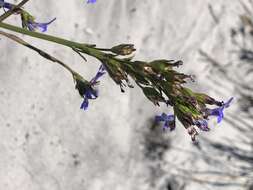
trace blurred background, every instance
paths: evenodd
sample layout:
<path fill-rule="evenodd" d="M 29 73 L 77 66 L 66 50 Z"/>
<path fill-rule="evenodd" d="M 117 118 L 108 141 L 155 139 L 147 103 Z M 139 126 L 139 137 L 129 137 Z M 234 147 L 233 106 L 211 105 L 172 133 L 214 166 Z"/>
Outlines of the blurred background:
<path fill-rule="evenodd" d="M 93 4 L 87 4 L 83 1 L 45 1 L 31 1 L 24 6 L 36 17 L 38 22 L 45 22 L 55 17 L 58 19 L 51 24 L 47 33 L 83 43 L 93 43 L 100 47 L 110 47 L 123 43 L 133 43 L 137 49 L 135 59 L 147 61 L 161 58 L 166 59 L 182 60 L 185 64 L 177 70 L 196 75 L 196 82 L 187 85 L 194 89 L 208 94 L 217 99 L 227 101 L 231 96 L 235 98 L 230 108 L 225 110 L 225 119 L 218 125 L 215 119 L 209 122 L 212 131 L 201 133 L 194 144 L 181 124 L 177 122 L 176 130 L 172 132 L 163 132 L 162 127 L 154 125 L 154 116 L 163 112 L 171 113 L 171 109 L 164 106 L 156 107 L 144 97 L 139 88 L 127 89 L 125 93 L 121 93 L 119 88 L 107 75 L 101 80 L 99 98 L 95 101 L 91 101 L 87 112 L 79 109 L 82 100 L 75 88 L 71 75 L 59 66 L 44 59 L 36 53 L 1 36 L 0 47 L 0 189 L 7 190 L 159 190 L 207 190 L 211 189 L 240 190 L 253 190 L 253 34 L 253 1 L 249 0 L 119 0 L 98 0 Z M 27 41 L 50 53 L 70 65 L 88 79 L 94 76 L 100 64 L 96 59 L 87 56 L 87 63 L 69 49 L 25 36 L 17 35 Z M 5 21 L 20 26 L 20 18 L 14 15 Z"/>

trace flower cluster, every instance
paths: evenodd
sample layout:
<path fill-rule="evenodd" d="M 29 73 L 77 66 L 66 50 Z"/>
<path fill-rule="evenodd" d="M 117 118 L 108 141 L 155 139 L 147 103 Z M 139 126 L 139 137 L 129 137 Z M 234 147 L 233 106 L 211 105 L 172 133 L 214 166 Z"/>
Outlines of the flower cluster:
<path fill-rule="evenodd" d="M 221 106 L 212 109 L 208 108 L 204 110 L 203 111 L 204 119 L 195 119 L 189 117 L 188 120 L 189 118 L 187 125 L 192 125 L 187 128 L 189 135 L 191 135 L 193 141 L 194 139 L 195 141 L 195 137 L 198 133 L 194 125 L 198 127 L 200 130 L 205 131 L 209 131 L 210 129 L 208 126 L 208 122 L 209 116 L 215 116 L 217 117 L 217 121 L 219 124 L 222 120 L 224 116 L 224 112 L 223 114 L 224 109 L 229 107 L 231 102 L 233 99 L 234 98 L 230 98 L 226 103 L 221 102 Z M 155 119 L 156 122 L 164 122 L 163 130 L 164 129 L 170 128 L 172 131 L 175 127 L 175 119 L 174 115 L 173 115 L 162 113 L 160 116 L 156 116 Z"/>
<path fill-rule="evenodd" d="M 124 92 L 123 86 L 133 87 L 129 82 L 129 76 L 133 79 L 138 86 L 142 89 L 143 93 L 153 104 L 158 106 L 162 103 L 172 106 L 174 111 L 174 115 L 167 115 L 164 113 L 161 115 L 156 117 L 156 122 L 164 122 L 164 130 L 168 128 L 172 131 L 175 127 L 175 117 L 179 120 L 187 130 L 193 140 L 195 140 L 196 135 L 198 134 L 197 130 L 194 126 L 203 131 L 209 131 L 208 122 L 209 116 L 217 116 L 219 123 L 223 117 L 223 110 L 229 106 L 233 98 L 230 98 L 226 103 L 218 101 L 208 95 L 201 93 L 196 93 L 182 85 L 187 82 L 187 78 L 194 82 L 193 76 L 177 72 L 174 68 L 183 65 L 182 61 L 167 60 L 163 59 L 149 62 L 139 61 L 132 61 L 132 57 L 125 57 L 135 51 L 133 44 L 121 44 L 110 49 L 99 49 L 106 51 L 111 51 L 112 54 L 105 54 L 103 58 L 99 60 L 102 62 L 111 78 L 120 86 L 122 92 Z M 207 107 L 208 104 L 218 106 L 217 108 L 211 109 Z M 119 56 L 123 57 L 123 58 L 117 57 Z"/>
<path fill-rule="evenodd" d="M 37 29 L 42 32 L 48 31 L 47 30 L 48 25 L 52 23 L 52 22 L 56 20 L 56 18 L 55 18 L 50 21 L 45 23 L 41 23 L 35 22 L 35 17 L 34 17 L 27 12 L 21 9 L 20 8 L 18 12 L 21 16 L 22 23 L 22 27 L 27 29 L 31 31 L 36 31 Z M 14 5 L 10 3 L 3 1 L 5 0 L 0 0 L 0 7 L 3 7 L 5 9 L 12 9 L 12 8 Z"/>

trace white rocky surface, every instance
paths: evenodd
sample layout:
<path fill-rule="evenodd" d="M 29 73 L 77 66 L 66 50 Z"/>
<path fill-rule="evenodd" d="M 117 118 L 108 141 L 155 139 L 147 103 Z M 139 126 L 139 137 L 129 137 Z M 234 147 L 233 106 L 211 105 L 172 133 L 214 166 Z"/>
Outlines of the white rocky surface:
<path fill-rule="evenodd" d="M 163 134 L 162 130 L 149 134 L 150 121 L 155 114 L 171 110 L 165 107 L 158 108 L 153 106 L 142 94 L 138 88 L 128 89 L 124 95 L 108 76 L 104 77 L 101 82 L 99 98 L 91 103 L 88 112 L 78 109 L 82 101 L 74 87 L 72 77 L 59 66 L 48 61 L 26 48 L 20 46 L 1 36 L 0 46 L 0 190 L 131 190 L 168 189 L 165 184 L 173 175 L 181 173 L 176 167 L 182 167 L 192 169 L 207 169 L 212 166 L 203 164 L 201 160 L 194 160 L 191 153 L 182 152 L 177 149 L 191 151 L 195 149 L 182 126 L 178 122 L 176 131 L 171 133 Z M 236 26 L 239 14 L 244 12 L 238 0 L 227 0 L 99 0 L 94 4 L 87 4 L 80 0 L 70 1 L 65 0 L 57 1 L 30 1 L 25 7 L 41 21 L 46 21 L 57 16 L 56 22 L 49 27 L 48 33 L 77 41 L 96 44 L 100 47 L 109 47 L 122 43 L 134 43 L 137 49 L 136 59 L 148 60 L 157 58 L 180 59 L 184 61 L 181 71 L 196 75 L 197 82 L 191 86 L 195 89 L 208 93 L 217 98 L 226 100 L 230 97 L 235 96 L 235 85 L 230 81 L 220 81 L 220 72 L 214 72 L 210 76 L 210 64 L 200 59 L 198 49 L 204 50 L 224 64 L 229 62 L 231 58 L 228 52 L 232 47 L 228 35 L 231 26 Z M 91 78 L 96 72 L 99 62 L 93 58 L 87 57 L 89 62 L 84 62 L 81 58 L 72 53 L 70 49 L 54 44 L 19 35 L 29 42 L 51 53 L 82 73 L 87 78 Z M 154 139 L 162 139 L 163 143 L 168 141 L 170 147 L 164 147 L 165 151 L 163 161 L 147 157 L 145 139 L 150 136 Z M 212 131 L 207 134 L 201 133 L 202 136 L 208 136 L 218 141 L 229 135 L 234 140 L 237 134 L 232 125 L 225 120 L 219 127 L 212 121 Z M 184 189 L 208 189 L 205 185 L 187 181 Z M 15 16 L 6 20 L 11 23 L 20 25 L 19 17 Z M 231 108 L 225 111 L 231 115 L 238 109 L 236 101 Z M 178 176 L 174 185 L 177 190 L 184 180 Z M 218 22 L 210 13 L 210 4 L 214 14 L 219 18 Z M 228 66 L 228 71 L 232 76 L 237 70 L 233 70 Z M 227 189 L 239 190 L 244 188 L 231 186 Z M 171 150 L 170 146 L 179 148 Z M 247 122 L 252 126 L 252 121 Z"/>

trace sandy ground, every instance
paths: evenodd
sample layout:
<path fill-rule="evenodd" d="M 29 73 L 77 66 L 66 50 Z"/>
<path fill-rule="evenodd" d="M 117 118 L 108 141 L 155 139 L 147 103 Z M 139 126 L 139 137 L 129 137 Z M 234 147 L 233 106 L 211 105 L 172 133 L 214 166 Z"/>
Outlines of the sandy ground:
<path fill-rule="evenodd" d="M 199 168 L 205 169 L 209 167 L 197 160 L 192 159 L 192 155 L 166 148 L 164 158 L 167 162 L 154 161 L 145 154 L 145 140 L 151 120 L 157 113 L 172 111 L 167 107 L 156 108 L 143 96 L 138 88 L 130 89 L 123 94 L 107 75 L 101 82 L 99 99 L 90 103 L 89 110 L 85 112 L 79 109 L 82 100 L 75 89 L 71 75 L 55 64 L 49 62 L 30 50 L 20 46 L 1 36 L 0 45 L 0 147 L 0 189 L 8 190 L 137 190 L 166 189 L 166 182 L 178 172 L 177 167 L 181 166 L 192 169 Z M 82 1 L 53 1 L 46 0 L 42 1 L 31 1 L 25 7 L 37 17 L 38 21 L 46 21 L 57 16 L 57 21 L 49 27 L 48 33 L 84 43 L 94 43 L 101 47 L 109 47 L 122 43 L 134 43 L 137 49 L 136 59 L 145 60 L 160 58 L 172 59 L 185 61 L 180 71 L 196 75 L 197 82 L 191 85 L 195 89 L 208 93 L 219 99 L 225 100 L 234 95 L 234 86 L 232 82 L 219 81 L 219 73 L 215 72 L 210 75 L 209 65 L 200 59 L 199 50 L 205 50 L 225 64 L 230 58 L 227 52 L 231 46 L 228 36 L 229 27 L 235 25 L 238 21 L 238 15 L 243 11 L 237 0 L 219 0 L 215 1 L 197 0 L 99 0 L 94 4 L 87 4 Z M 85 77 L 90 78 L 95 74 L 99 66 L 99 62 L 90 56 L 87 63 L 68 49 L 60 46 L 19 35 L 29 42 L 51 53 L 82 73 Z M 195 148 L 182 126 L 178 123 L 176 132 L 164 134 L 160 130 L 156 132 L 157 138 L 162 138 L 173 146 L 191 151 Z M 217 126 L 216 121 L 211 121 L 212 131 L 203 135 L 219 140 L 227 136 L 233 137 L 237 134 L 226 121 Z M 204 189 L 203 184 L 197 185 L 187 181 L 186 189 Z M 20 19 L 15 15 L 7 21 L 20 26 Z M 227 112 L 236 113 L 237 107 L 235 103 Z M 210 3 L 213 11 L 218 19 L 210 13 Z M 176 190 L 180 186 L 182 179 L 175 177 L 179 181 Z"/>

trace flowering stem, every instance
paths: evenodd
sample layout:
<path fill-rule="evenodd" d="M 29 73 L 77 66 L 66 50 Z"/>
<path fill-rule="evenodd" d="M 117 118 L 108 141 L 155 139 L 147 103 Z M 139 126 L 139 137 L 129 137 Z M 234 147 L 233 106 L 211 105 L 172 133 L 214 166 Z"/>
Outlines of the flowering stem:
<path fill-rule="evenodd" d="M 93 48 L 95 46 L 90 46 L 89 44 L 81 43 L 76 42 L 68 40 L 50 35 L 42 33 L 34 32 L 35 31 L 30 31 L 26 29 L 12 25 L 6 23 L 0 22 L 0 27 L 5 29 L 19 33 L 33 37 L 56 43 L 59 44 L 69 47 L 73 49 L 73 48 L 82 50 L 82 53 L 85 53 L 91 56 L 95 57 L 100 60 L 104 58 L 105 54 L 105 53 Z"/>

